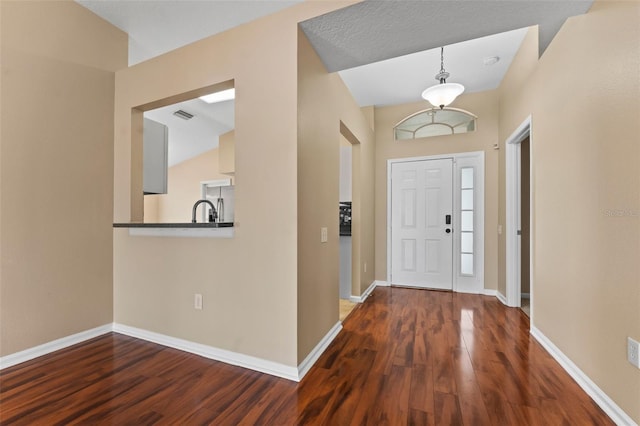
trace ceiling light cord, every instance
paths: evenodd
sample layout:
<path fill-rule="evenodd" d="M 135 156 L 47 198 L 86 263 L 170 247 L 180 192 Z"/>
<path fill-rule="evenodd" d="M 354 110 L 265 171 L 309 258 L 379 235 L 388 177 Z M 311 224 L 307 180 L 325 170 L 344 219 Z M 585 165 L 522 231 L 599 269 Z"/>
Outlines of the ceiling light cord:
<path fill-rule="evenodd" d="M 444 47 L 441 47 L 441 66 L 439 76 L 440 83 L 446 83 L 445 78 L 446 77 L 442 77 L 446 72 L 445 73 L 444 64 L 444 56 L 443 51 L 444 53 Z"/>
<path fill-rule="evenodd" d="M 440 71 L 435 77 L 440 83 L 441 84 L 445 84 L 447 79 L 450 75 L 449 73 L 445 71 L 444 66 L 444 47 L 441 47 L 441 66 Z"/>

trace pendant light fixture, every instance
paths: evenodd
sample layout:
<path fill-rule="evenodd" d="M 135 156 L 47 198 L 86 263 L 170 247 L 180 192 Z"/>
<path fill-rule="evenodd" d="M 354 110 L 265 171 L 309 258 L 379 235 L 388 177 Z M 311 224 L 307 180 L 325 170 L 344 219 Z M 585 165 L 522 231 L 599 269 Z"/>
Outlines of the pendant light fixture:
<path fill-rule="evenodd" d="M 443 47 L 441 47 L 441 68 L 439 73 L 435 77 L 439 82 L 439 84 L 430 87 L 422 92 L 422 97 L 429 102 L 435 107 L 443 108 L 453 102 L 464 90 L 464 86 L 457 83 L 446 83 L 446 79 L 449 77 L 449 73 L 444 70 Z"/>

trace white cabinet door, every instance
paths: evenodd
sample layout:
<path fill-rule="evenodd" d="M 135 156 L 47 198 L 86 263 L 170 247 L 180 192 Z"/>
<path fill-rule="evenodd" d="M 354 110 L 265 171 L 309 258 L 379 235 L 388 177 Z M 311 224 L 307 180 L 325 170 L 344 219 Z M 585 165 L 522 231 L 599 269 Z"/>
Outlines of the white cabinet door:
<path fill-rule="evenodd" d="M 429 160 L 393 163 L 391 173 L 391 204 L 391 284 L 440 289 L 452 289 L 452 258 L 453 226 L 447 223 L 447 217 L 452 218 L 453 203 L 452 182 L 453 159 L 448 159 Z"/>
<path fill-rule="evenodd" d="M 143 147 L 143 188 L 144 194 L 167 194 L 168 143 L 168 131 L 167 126 L 146 118 L 144 120 Z"/>

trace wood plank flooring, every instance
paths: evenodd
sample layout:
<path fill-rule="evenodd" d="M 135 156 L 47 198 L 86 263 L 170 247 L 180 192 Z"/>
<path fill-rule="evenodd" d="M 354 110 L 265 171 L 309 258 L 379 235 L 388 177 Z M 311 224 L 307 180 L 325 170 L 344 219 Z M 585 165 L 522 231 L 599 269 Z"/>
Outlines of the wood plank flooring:
<path fill-rule="evenodd" d="M 81 424 L 147 425 L 156 424 L 181 425 L 486 425 L 609 425 L 613 423 L 544 350 L 530 337 L 528 319 L 519 309 L 505 307 L 493 297 L 399 288 L 379 288 L 344 321 L 344 328 L 300 384 L 210 360 L 118 334 L 109 334 L 0 372 L 0 425 L 58 425 Z"/>

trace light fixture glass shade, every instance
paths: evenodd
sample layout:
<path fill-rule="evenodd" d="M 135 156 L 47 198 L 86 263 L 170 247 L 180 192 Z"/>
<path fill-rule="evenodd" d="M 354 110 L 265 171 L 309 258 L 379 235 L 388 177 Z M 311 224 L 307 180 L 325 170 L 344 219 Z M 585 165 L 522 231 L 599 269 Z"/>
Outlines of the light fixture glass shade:
<path fill-rule="evenodd" d="M 429 102 L 435 107 L 443 108 L 453 102 L 464 90 L 464 86 L 457 83 L 441 83 L 428 88 L 422 92 L 422 97 Z"/>

